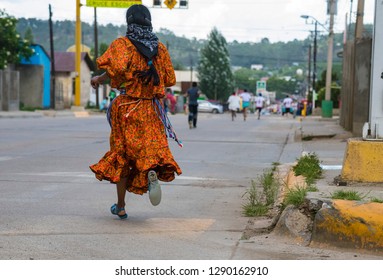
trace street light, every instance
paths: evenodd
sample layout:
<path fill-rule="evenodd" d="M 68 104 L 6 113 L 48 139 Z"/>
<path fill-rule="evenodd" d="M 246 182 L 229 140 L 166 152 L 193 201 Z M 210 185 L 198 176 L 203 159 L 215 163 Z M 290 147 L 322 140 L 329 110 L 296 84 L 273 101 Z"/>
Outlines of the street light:
<path fill-rule="evenodd" d="M 314 97 L 315 93 L 316 73 L 317 52 L 317 35 L 318 31 L 317 28 L 318 24 L 322 26 L 324 29 L 328 31 L 328 29 L 315 18 L 309 15 L 301 15 L 301 18 L 305 19 L 307 23 L 307 21 L 310 17 L 313 21 L 311 24 L 313 23 L 315 26 L 314 33 L 313 60 L 313 71 L 312 84 L 312 88 L 313 108 L 315 108 L 315 101 Z"/>
<path fill-rule="evenodd" d="M 309 15 L 301 15 L 301 18 L 306 19 L 306 20 L 310 18 L 315 22 L 321 26 L 327 31 L 329 32 L 329 29 L 315 18 Z"/>
<path fill-rule="evenodd" d="M 313 73 L 312 82 L 313 98 L 314 96 L 315 87 L 316 73 L 316 67 L 317 49 L 317 21 L 315 20 L 314 38 L 313 57 Z M 303 18 L 306 20 L 311 16 L 305 15 L 301 15 L 301 18 Z M 314 107 L 314 102 L 313 105 Z M 314 101 L 314 98 L 313 99 Z"/>

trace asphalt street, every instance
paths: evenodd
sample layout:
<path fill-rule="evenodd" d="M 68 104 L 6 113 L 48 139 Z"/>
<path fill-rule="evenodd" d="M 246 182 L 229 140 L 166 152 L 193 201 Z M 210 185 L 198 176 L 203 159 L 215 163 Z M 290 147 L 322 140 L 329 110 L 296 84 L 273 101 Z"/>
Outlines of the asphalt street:
<path fill-rule="evenodd" d="M 116 202 L 115 186 L 109 182 L 96 180 L 88 166 L 98 161 L 108 149 L 109 128 L 104 115 L 92 115 L 88 117 L 76 117 L 0 118 L 0 259 L 47 259 L 72 260 L 89 259 L 111 260 L 128 259 L 196 260 L 215 259 L 229 260 L 245 259 L 355 259 L 354 252 L 303 247 L 272 235 L 257 237 L 251 241 L 242 239 L 248 220 L 242 213 L 243 195 L 251 185 L 251 181 L 271 167 L 273 162 L 285 163 L 294 162 L 302 153 L 302 144 L 295 141 L 296 133 L 300 123 L 297 119 L 274 116 L 265 116 L 259 120 L 252 114 L 245 123 L 241 115 L 233 122 L 228 114 L 200 114 L 197 129 L 189 129 L 186 115 L 178 114 L 169 117 L 184 147 L 180 148 L 173 140 L 169 140 L 175 158 L 184 172 L 172 182 L 162 184 L 163 196 L 161 204 L 155 207 L 151 205 L 147 195 L 140 196 L 129 194 L 126 208 L 130 218 L 121 220 L 110 214 L 110 206 Z M 375 258 L 368 255 L 357 255 L 363 259 Z"/>

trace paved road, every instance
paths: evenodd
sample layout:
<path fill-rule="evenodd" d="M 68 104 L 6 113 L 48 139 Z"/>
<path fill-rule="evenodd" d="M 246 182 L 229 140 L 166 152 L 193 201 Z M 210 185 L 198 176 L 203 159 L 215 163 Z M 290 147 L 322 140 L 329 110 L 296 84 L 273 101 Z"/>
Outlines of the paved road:
<path fill-rule="evenodd" d="M 147 196 L 129 195 L 127 203 L 128 220 L 120 220 L 110 214 L 109 209 L 116 199 L 114 185 L 104 181 L 99 183 L 87 167 L 96 162 L 107 151 L 109 128 L 104 116 L 91 116 L 87 118 L 61 117 L 24 118 L 0 119 L 0 259 L 184 259 L 324 259 L 328 258 L 341 259 L 353 258 L 354 254 L 300 247 L 271 236 L 262 236 L 250 241 L 240 240 L 248 220 L 242 213 L 243 195 L 253 180 L 274 162 L 293 162 L 300 154 L 302 146 L 294 141 L 294 135 L 298 124 L 296 120 L 278 117 L 266 117 L 258 121 L 253 114 L 245 123 L 240 117 L 232 123 L 229 115 L 200 114 L 198 129 L 188 129 L 186 115 L 171 116 L 172 123 L 185 146 L 180 149 L 172 139 L 170 143 L 175 157 L 183 170 L 183 174 L 170 183 L 163 184 L 163 200 L 159 206 L 153 208 Z"/>

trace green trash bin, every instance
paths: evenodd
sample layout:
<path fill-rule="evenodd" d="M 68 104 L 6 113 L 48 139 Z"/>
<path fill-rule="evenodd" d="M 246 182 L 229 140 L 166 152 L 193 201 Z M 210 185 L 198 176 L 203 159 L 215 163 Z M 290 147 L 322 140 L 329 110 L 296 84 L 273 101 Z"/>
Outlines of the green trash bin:
<path fill-rule="evenodd" d="M 332 118 L 333 114 L 333 101 L 329 100 L 322 100 L 322 117 L 325 118 Z"/>

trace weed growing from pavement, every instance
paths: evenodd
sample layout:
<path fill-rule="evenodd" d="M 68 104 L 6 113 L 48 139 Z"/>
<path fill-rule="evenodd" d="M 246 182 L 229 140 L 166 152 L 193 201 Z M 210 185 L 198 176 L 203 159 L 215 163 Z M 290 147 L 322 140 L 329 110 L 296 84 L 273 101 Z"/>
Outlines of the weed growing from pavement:
<path fill-rule="evenodd" d="M 362 200 L 364 196 L 358 192 L 357 191 L 349 190 L 351 191 L 339 190 L 333 193 L 331 197 L 333 199 L 353 200 L 357 201 Z"/>
<path fill-rule="evenodd" d="M 252 179 L 252 185 L 250 189 L 245 192 L 244 196 L 246 196 L 247 202 L 247 203 L 243 205 L 243 211 L 244 215 L 249 217 L 260 216 L 265 215 L 268 211 L 268 207 L 262 202 L 261 195 L 258 189 L 256 182 Z"/>
<path fill-rule="evenodd" d="M 371 198 L 370 202 L 371 201 L 372 202 L 379 203 L 383 203 L 383 200 L 378 198 Z"/>
<path fill-rule="evenodd" d="M 297 207 L 303 204 L 305 200 L 306 195 L 308 191 L 307 188 L 300 186 L 296 186 L 293 188 L 289 189 L 286 193 L 283 203 L 284 206 L 291 205 L 293 205 Z"/>
<path fill-rule="evenodd" d="M 307 188 L 307 192 L 317 192 L 320 190 L 316 187 L 318 186 L 313 185 L 309 185 Z"/>
<path fill-rule="evenodd" d="M 274 173 L 276 170 L 277 163 L 273 163 L 273 167 L 269 170 L 267 170 L 255 180 L 252 180 L 252 185 L 249 190 L 247 190 L 243 196 L 245 196 L 247 200 L 247 203 L 243 205 L 243 212 L 245 216 L 251 217 L 258 216 L 262 216 L 267 214 L 270 207 L 274 204 L 277 194 L 279 187 L 278 183 L 274 176 Z"/>
<path fill-rule="evenodd" d="M 273 162 L 272 165 L 272 171 L 275 172 L 277 167 L 281 164 L 278 162 Z"/>
<path fill-rule="evenodd" d="M 306 155 L 304 155 L 299 158 L 297 163 L 293 168 L 294 174 L 297 176 L 301 175 L 305 177 L 305 182 L 306 180 L 307 185 L 312 185 L 316 180 L 321 178 L 323 170 L 322 170 L 318 156 L 314 153 L 309 153 Z"/>
<path fill-rule="evenodd" d="M 309 135 L 302 137 L 302 141 L 311 141 L 314 137 L 312 135 Z"/>

